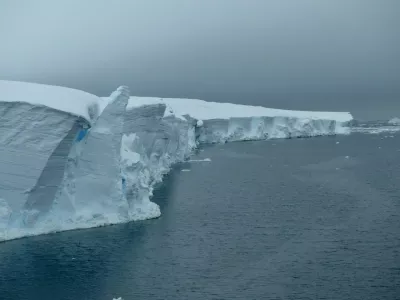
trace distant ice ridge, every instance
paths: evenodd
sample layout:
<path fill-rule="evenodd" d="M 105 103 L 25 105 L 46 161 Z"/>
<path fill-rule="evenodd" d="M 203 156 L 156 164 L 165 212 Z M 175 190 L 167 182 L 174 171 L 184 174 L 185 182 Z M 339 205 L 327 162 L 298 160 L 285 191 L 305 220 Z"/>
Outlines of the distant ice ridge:
<path fill-rule="evenodd" d="M 394 125 L 400 125 L 400 118 L 396 117 L 393 118 L 388 121 L 389 124 Z"/>
<path fill-rule="evenodd" d="M 197 141 L 201 143 L 218 143 L 232 141 L 258 140 L 277 138 L 308 137 L 322 135 L 347 134 L 349 130 L 346 123 L 352 120 L 351 114 L 346 112 L 322 112 L 296 111 L 273 109 L 256 106 L 239 105 L 227 103 L 215 103 L 192 99 L 159 98 L 141 97 L 131 97 L 127 107 L 127 111 L 146 105 L 162 104 L 166 105 L 165 117 L 174 115 L 177 118 L 184 120 L 188 117 L 196 120 L 196 127 Z"/>
<path fill-rule="evenodd" d="M 199 143 L 211 143 L 232 141 L 295 137 L 347 133 L 346 124 L 352 117 L 347 113 L 296 112 L 230 104 L 209 103 L 201 100 L 129 97 L 129 90 L 125 87 L 118 88 L 110 97 L 102 98 L 75 90 L 31 84 L 0 81 L 0 87 L 6 87 L 6 93 L 0 88 L 0 241 L 25 236 L 72 229 L 93 227 L 158 217 L 160 213 L 159 207 L 150 200 L 154 189 L 173 164 L 187 160 Z"/>
<path fill-rule="evenodd" d="M 128 110 L 145 105 L 157 104 L 164 103 L 167 107 L 166 115 L 173 114 L 180 117 L 188 115 L 197 120 L 224 119 L 251 117 L 282 117 L 308 119 L 321 120 L 331 120 L 339 122 L 347 122 L 352 120 L 353 118 L 351 114 L 347 112 L 328 112 L 306 111 L 298 111 L 275 109 L 258 106 L 243 105 L 228 103 L 222 103 L 210 102 L 194 99 L 170 98 L 140 97 L 131 97 L 127 107 Z"/>
<path fill-rule="evenodd" d="M 395 133 L 400 131 L 400 119 L 396 118 L 393 118 L 389 120 L 381 120 L 367 121 L 353 120 L 348 123 L 351 133 L 375 134 L 391 133 Z"/>
<path fill-rule="evenodd" d="M 351 132 L 354 133 L 372 134 L 395 133 L 400 131 L 400 126 L 383 126 L 381 127 L 355 127 L 351 128 Z"/>

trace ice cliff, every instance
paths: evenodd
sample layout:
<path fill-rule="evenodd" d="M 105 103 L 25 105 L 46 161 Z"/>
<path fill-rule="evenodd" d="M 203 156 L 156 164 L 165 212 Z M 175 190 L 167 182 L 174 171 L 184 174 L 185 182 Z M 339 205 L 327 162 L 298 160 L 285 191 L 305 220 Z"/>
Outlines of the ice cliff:
<path fill-rule="evenodd" d="M 157 217 L 160 213 L 159 207 L 150 200 L 154 187 L 173 164 L 185 160 L 200 143 L 215 143 L 231 141 L 252 140 L 338 134 L 347 132 L 346 123 L 352 119 L 350 113 L 305 112 L 280 110 L 224 103 L 214 103 L 196 100 L 129 97 L 129 89 L 121 86 L 107 98 L 100 98 L 84 92 L 66 88 L 27 83 L 0 81 L 0 241 L 25 236 L 71 229 L 92 227 Z"/>
<path fill-rule="evenodd" d="M 274 138 L 308 137 L 313 136 L 324 135 L 343 134 L 348 132 L 348 128 L 344 125 L 352 119 L 351 113 L 295 111 L 274 109 L 256 106 L 239 105 L 227 103 L 215 103 L 192 99 L 185 99 L 138 97 L 131 97 L 127 107 L 128 111 L 144 105 L 157 104 L 164 104 L 166 107 L 165 116 L 174 116 L 185 121 L 188 117 L 197 120 L 196 141 L 202 143 L 218 143 L 230 141 L 256 140 Z"/>

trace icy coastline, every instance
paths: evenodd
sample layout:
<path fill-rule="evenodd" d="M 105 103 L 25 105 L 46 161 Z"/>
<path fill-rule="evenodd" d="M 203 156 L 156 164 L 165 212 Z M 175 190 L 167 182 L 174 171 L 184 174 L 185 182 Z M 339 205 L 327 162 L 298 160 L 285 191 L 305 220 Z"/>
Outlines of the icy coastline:
<path fill-rule="evenodd" d="M 58 231 L 93 227 L 158 217 L 161 213 L 158 206 L 150 200 L 155 184 L 160 182 L 173 164 L 186 160 L 199 144 L 277 138 L 305 137 L 349 133 L 345 123 L 353 120 L 350 113 L 306 112 L 281 110 L 224 103 L 213 103 L 200 100 L 130 97 L 128 88 L 120 87 L 110 97 L 102 98 L 79 91 L 64 88 L 26 83 L 0 82 L 0 241 Z"/>

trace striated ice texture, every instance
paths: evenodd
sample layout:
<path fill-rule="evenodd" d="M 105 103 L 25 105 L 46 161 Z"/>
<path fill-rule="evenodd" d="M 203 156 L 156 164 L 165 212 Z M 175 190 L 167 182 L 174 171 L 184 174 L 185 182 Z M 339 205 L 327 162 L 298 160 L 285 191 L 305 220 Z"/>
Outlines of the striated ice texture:
<path fill-rule="evenodd" d="M 277 138 L 309 137 L 323 135 L 331 135 L 335 134 L 339 131 L 345 132 L 336 121 L 330 120 L 319 120 L 303 119 L 283 117 L 244 117 L 242 118 L 221 119 L 209 120 L 205 120 L 203 125 L 199 130 L 199 141 L 202 143 L 217 143 L 233 141 L 258 140 Z"/>
<path fill-rule="evenodd" d="M 60 191 L 55 208 L 60 212 L 64 212 L 70 207 L 74 222 L 100 224 L 116 223 L 123 219 L 128 220 L 127 213 L 127 204 L 122 194 L 122 179 L 120 169 L 120 157 L 121 141 L 123 132 L 124 114 L 129 96 L 129 90 L 125 87 L 120 87 L 110 96 L 110 101 L 94 125 L 76 145 L 75 150 L 70 156 L 68 170 L 65 174 L 64 181 L 60 187 Z M 69 221 L 71 216 L 66 214 Z"/>
<path fill-rule="evenodd" d="M 125 196 L 130 206 L 132 213 L 133 219 L 145 219 L 159 216 L 160 212 L 158 206 L 150 201 L 153 191 L 155 185 L 162 181 L 162 177 L 168 172 L 172 164 L 182 161 L 188 157 L 196 145 L 194 130 L 194 120 L 184 121 L 182 119 L 171 116 L 164 118 L 166 107 L 164 104 L 154 104 L 127 111 L 125 119 L 124 134 L 122 142 L 121 155 L 121 166 L 124 179 L 124 188 Z"/>
<path fill-rule="evenodd" d="M 211 103 L 199 100 L 130 97 L 128 88 L 120 87 L 106 99 L 75 90 L 31 84 L 0 81 L 5 93 L 0 89 L 0 241 L 20 237 L 70 229 L 85 228 L 158 217 L 161 213 L 159 207 L 150 200 L 154 189 L 173 164 L 187 160 L 195 148 L 202 143 L 217 143 L 235 141 L 317 136 L 348 133 L 348 128 L 344 125 L 352 119 L 349 113 L 327 113 L 287 111 L 231 104 Z"/>
<path fill-rule="evenodd" d="M 80 130 L 89 126 L 88 121 L 79 116 L 72 115 L 43 106 L 36 106 L 28 103 L 4 102 L 0 104 L 0 216 L 0 240 L 7 237 L 6 229 L 21 228 L 33 226 L 37 218 L 48 213 L 51 208 L 59 186 L 63 179 L 69 153 L 72 147 L 73 141 Z"/>

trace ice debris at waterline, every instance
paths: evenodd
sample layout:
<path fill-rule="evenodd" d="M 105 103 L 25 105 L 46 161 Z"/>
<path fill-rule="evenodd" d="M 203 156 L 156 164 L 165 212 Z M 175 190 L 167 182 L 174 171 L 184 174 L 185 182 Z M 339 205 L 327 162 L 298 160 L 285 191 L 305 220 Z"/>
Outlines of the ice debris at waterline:
<path fill-rule="evenodd" d="M 216 143 L 220 142 L 340 134 L 349 132 L 346 125 L 353 117 L 348 113 L 306 112 L 281 110 L 224 103 L 213 103 L 200 100 L 148 98 L 130 97 L 128 87 L 120 87 L 108 97 L 102 98 L 80 91 L 67 88 L 20 82 L 0 81 L 0 240 L 5 240 L 58 231 L 92 227 L 157 217 L 161 214 L 159 207 L 150 201 L 154 187 L 170 169 L 171 165 L 188 160 L 193 150 L 201 143 Z"/>

